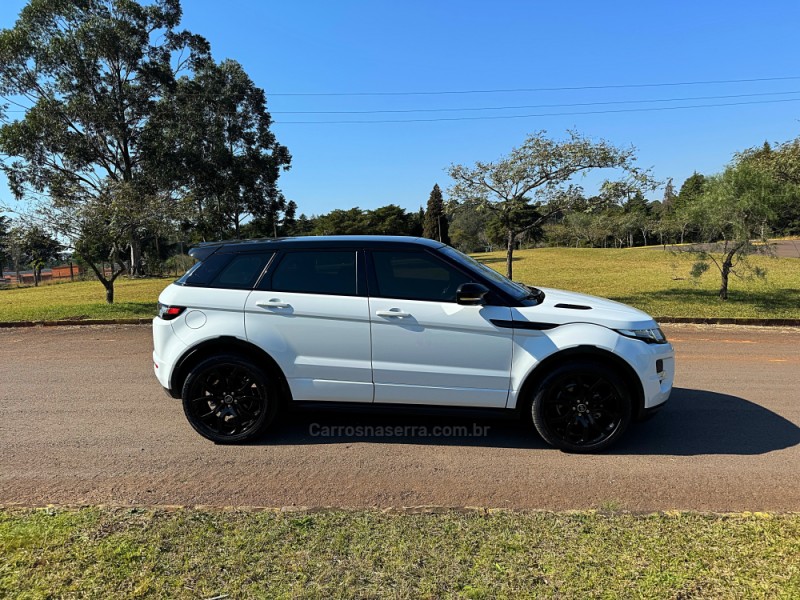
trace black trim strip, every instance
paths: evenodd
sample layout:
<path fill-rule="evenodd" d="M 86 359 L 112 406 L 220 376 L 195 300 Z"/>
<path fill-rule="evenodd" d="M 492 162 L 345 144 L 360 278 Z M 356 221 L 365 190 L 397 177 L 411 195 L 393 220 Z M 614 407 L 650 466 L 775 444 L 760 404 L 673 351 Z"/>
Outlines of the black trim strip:
<path fill-rule="evenodd" d="M 554 304 L 556 308 L 560 308 L 578 310 L 591 310 L 590 306 L 563 303 Z"/>
<path fill-rule="evenodd" d="M 496 326 L 502 328 L 533 330 L 549 330 L 560 326 L 560 324 L 538 322 L 492 319 L 491 323 Z"/>

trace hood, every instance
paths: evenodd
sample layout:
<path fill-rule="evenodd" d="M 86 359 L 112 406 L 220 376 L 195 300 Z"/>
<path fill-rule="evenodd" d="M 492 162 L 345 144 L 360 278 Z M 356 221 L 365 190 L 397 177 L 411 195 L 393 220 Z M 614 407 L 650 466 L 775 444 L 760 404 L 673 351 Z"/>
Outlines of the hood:
<path fill-rule="evenodd" d="M 606 299 L 580 293 L 548 288 L 540 288 L 546 296 L 540 305 L 518 308 L 521 317 L 529 321 L 561 325 L 571 323 L 591 323 L 614 329 L 642 329 L 656 326 L 654 319 L 646 313 L 630 306 Z"/>

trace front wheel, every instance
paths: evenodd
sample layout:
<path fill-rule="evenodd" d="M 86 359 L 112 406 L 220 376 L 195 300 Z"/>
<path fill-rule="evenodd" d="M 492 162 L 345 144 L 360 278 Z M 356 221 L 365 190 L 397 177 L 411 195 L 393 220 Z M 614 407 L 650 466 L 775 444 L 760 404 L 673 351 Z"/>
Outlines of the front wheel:
<path fill-rule="evenodd" d="M 576 361 L 557 368 L 543 379 L 534 392 L 531 408 L 531 415 L 535 428 L 544 440 L 554 446 L 568 452 L 587 453 L 602 451 L 615 443 L 628 427 L 632 416 L 631 396 L 622 380 L 615 372 L 604 365 L 585 361 Z"/>
<path fill-rule="evenodd" d="M 274 386 L 264 372 L 246 359 L 233 355 L 223 355 L 206 359 L 193 368 L 186 379 L 182 392 L 184 412 L 190 424 L 199 434 L 216 443 L 239 443 L 251 440 L 263 432 L 275 417 L 278 401 Z"/>

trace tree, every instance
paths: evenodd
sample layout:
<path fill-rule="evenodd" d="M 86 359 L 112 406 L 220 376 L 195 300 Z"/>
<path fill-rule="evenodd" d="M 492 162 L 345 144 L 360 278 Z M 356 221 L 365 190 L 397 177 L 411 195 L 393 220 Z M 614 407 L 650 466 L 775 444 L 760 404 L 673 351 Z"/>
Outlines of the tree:
<path fill-rule="evenodd" d="M 424 218 L 423 237 L 430 239 L 437 240 L 446 244 L 450 244 L 448 225 L 448 220 L 444 208 L 444 203 L 440 187 L 436 183 L 430 194 L 427 205 L 427 209 L 424 214 Z"/>
<path fill-rule="evenodd" d="M 673 178 L 669 178 L 665 185 L 662 203 L 664 210 L 668 211 L 673 209 L 677 196 L 673 182 Z"/>
<path fill-rule="evenodd" d="M 186 76 L 179 79 L 174 92 L 166 95 L 160 101 L 151 125 L 147 130 L 149 146 L 161 150 L 148 155 L 151 171 L 163 174 L 165 188 L 180 174 L 178 183 L 190 190 L 194 209 L 192 219 L 202 239 L 241 238 L 243 223 L 250 218 L 257 222 L 250 229 L 264 235 L 277 237 L 281 217 L 289 209 L 289 218 L 293 219 L 292 209 L 278 189 L 277 182 L 280 172 L 289 168 L 291 157 L 286 147 L 278 143 L 270 128 L 272 121 L 266 106 L 265 92 L 256 86 L 238 62 L 226 60 L 218 64 L 207 58 L 199 62 L 192 77 Z"/>
<path fill-rule="evenodd" d="M 2 279 L 4 275 L 4 269 L 10 257 L 8 249 L 8 238 L 11 221 L 7 216 L 0 215 L 0 279 Z"/>
<path fill-rule="evenodd" d="M 463 252 L 484 252 L 493 250 L 493 244 L 487 235 L 487 228 L 492 216 L 485 211 L 477 211 L 472 207 L 456 206 L 450 216 L 449 223 L 449 233 L 452 245 Z"/>
<path fill-rule="evenodd" d="M 156 0 L 146 6 L 132 0 L 30 0 L 12 29 L 0 31 L 0 95 L 26 112 L 21 119 L 10 121 L 4 117 L 0 133 L 0 150 L 5 156 L 1 164 L 15 197 L 31 200 L 59 237 L 66 238 L 80 254 L 78 241 L 86 239 L 88 230 L 99 231 L 105 220 L 114 225 L 103 232 L 103 241 L 113 247 L 115 257 L 127 250 L 130 275 L 141 274 L 140 236 L 153 217 L 175 211 L 161 178 L 145 168 L 146 158 L 159 151 L 149 146 L 146 131 L 158 100 L 175 87 L 176 75 L 192 70 L 208 53 L 208 44 L 203 38 L 177 29 L 181 16 L 180 0 Z M 92 257 L 84 256 L 107 290 L 107 299 L 113 300 L 113 281 L 106 279 Z M 94 216 L 102 220 L 94 224 L 86 221 Z"/>
<path fill-rule="evenodd" d="M 579 194 L 579 189 L 569 184 L 575 175 L 597 168 L 616 168 L 627 172 L 638 182 L 645 174 L 634 167 L 634 150 L 618 148 L 603 140 L 593 141 L 571 130 L 566 140 L 557 141 L 547 137 L 545 132 L 532 133 L 520 147 L 512 149 L 511 153 L 495 162 L 476 162 L 474 166 L 451 165 L 448 171 L 455 184 L 448 190 L 452 199 L 495 213 L 506 232 L 506 273 L 509 278 L 513 275 L 512 263 L 515 244 L 523 236 L 553 216 L 566 210 Z M 531 218 L 531 210 L 536 211 L 536 217 Z"/>
<path fill-rule="evenodd" d="M 800 233 L 800 138 L 772 146 L 766 141 L 762 147 L 750 149 L 738 155 L 737 159 L 754 167 L 774 179 L 784 192 L 781 196 L 784 200 L 777 209 L 778 213 L 775 224 L 776 229 L 785 235 L 795 235 Z"/>
<path fill-rule="evenodd" d="M 679 192 L 672 205 L 671 219 L 672 221 L 672 229 L 676 230 L 679 234 L 679 243 L 683 244 L 688 236 L 692 232 L 694 223 L 691 211 L 688 210 L 704 192 L 706 183 L 706 177 L 702 174 L 695 172 L 684 181 Z"/>
<path fill-rule="evenodd" d="M 318 216 L 314 220 L 312 233 L 316 235 L 414 235 L 418 227 L 417 214 L 407 212 L 402 208 L 396 205 L 391 204 L 386 206 L 370 210 L 363 210 L 357 207 L 347 210 L 337 209 L 325 215 Z"/>
<path fill-rule="evenodd" d="M 34 270 L 34 285 L 37 287 L 41 280 L 41 271 L 49 262 L 57 260 L 62 249 L 61 244 L 56 240 L 50 236 L 40 227 L 34 226 L 24 231 L 23 244 L 22 250 L 25 262 Z"/>
<path fill-rule="evenodd" d="M 699 276 L 708 270 L 710 262 L 718 269 L 721 278 L 718 295 L 721 300 L 727 300 L 730 274 L 743 277 L 745 270 L 759 276 L 764 274 L 760 268 L 749 268 L 746 258 L 751 254 L 768 251 L 766 240 L 770 225 L 776 217 L 776 208 L 781 203 L 780 190 L 774 180 L 762 171 L 745 162 L 739 162 L 728 167 L 722 174 L 705 180 L 703 193 L 688 208 L 707 246 L 692 251 L 700 255 L 693 268 L 693 276 Z"/>

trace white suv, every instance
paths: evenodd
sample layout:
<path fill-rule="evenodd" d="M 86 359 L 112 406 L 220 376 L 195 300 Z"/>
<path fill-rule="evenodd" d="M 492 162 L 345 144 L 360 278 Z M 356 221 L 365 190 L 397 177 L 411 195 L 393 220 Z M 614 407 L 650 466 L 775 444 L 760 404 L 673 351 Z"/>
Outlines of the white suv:
<path fill-rule="evenodd" d="M 568 452 L 600 451 L 618 439 L 630 423 L 660 407 L 670 396 L 674 372 L 674 351 L 652 317 L 620 303 L 575 293 L 529 287 L 509 280 L 486 266 L 442 243 L 418 238 L 383 236 L 334 236 L 201 244 L 189 253 L 199 262 L 159 296 L 159 316 L 153 320 L 155 375 L 171 396 L 182 399 L 185 414 L 195 431 L 217 443 L 243 442 L 262 434 L 283 404 L 320 402 L 486 408 L 514 411 L 531 421 L 545 441 Z"/>

